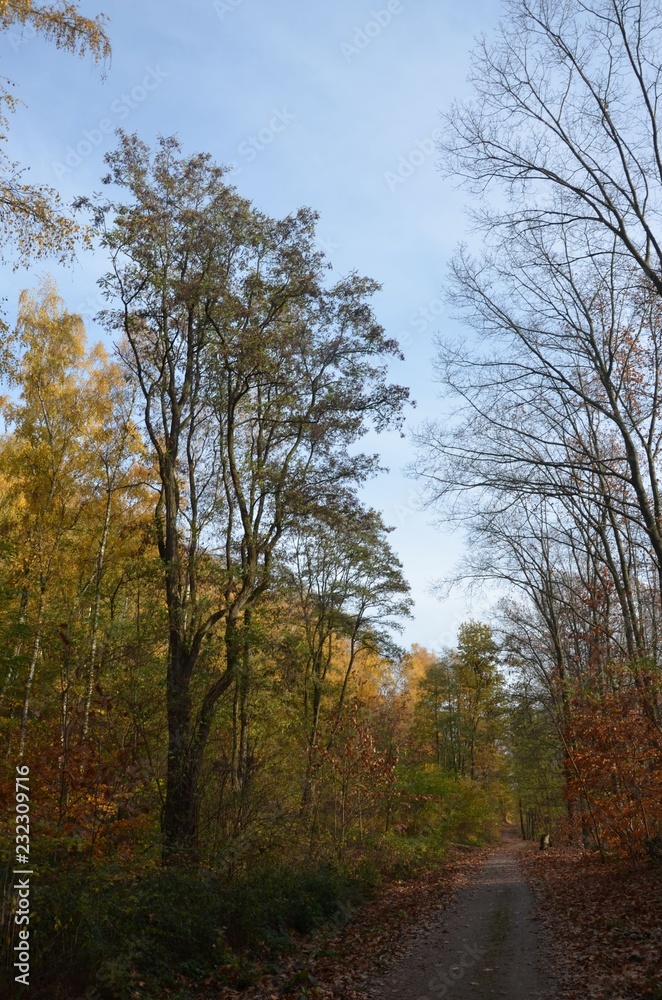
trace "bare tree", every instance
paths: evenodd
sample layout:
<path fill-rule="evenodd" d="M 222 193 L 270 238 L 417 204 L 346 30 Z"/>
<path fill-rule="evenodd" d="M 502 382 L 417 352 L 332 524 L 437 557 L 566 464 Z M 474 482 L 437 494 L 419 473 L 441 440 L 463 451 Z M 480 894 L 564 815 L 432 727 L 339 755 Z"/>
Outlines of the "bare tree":
<path fill-rule="evenodd" d="M 447 170 L 463 179 L 481 201 L 473 216 L 484 241 L 479 257 L 460 249 L 452 265 L 451 296 L 460 314 L 479 336 L 462 343 L 439 342 L 438 376 L 457 408 L 453 420 L 421 428 L 416 472 L 427 484 L 428 502 L 446 519 L 465 522 L 472 544 L 464 576 L 504 582 L 510 595 L 502 603 L 502 627 L 515 664 L 542 684 L 566 756 L 566 776 L 583 781 L 568 728 L 575 697 L 608 698 L 621 683 L 636 693 L 640 708 L 659 731 L 662 714 L 658 608 L 662 582 L 662 496 L 659 470 L 662 369 L 662 241 L 659 218 L 662 171 L 657 120 L 662 44 L 662 7 L 658 2 L 511 0 L 496 40 L 481 43 L 473 58 L 474 99 L 451 110 L 442 146 Z M 598 823 L 590 813 L 595 839 L 600 844 Z"/>
<path fill-rule="evenodd" d="M 476 218 L 490 231 L 499 233 L 514 228 L 542 227 L 553 232 L 564 229 L 563 239 L 586 253 L 585 233 L 590 230 L 590 255 L 616 252 L 635 264 L 645 279 L 662 292 L 662 244 L 659 233 L 662 178 L 662 154 L 657 116 L 661 89 L 662 9 L 658 0 L 570 0 L 561 4 L 543 0 L 507 0 L 505 15 L 495 40 L 482 42 L 474 53 L 471 79 L 475 95 L 469 103 L 456 106 L 447 118 L 447 132 L 442 144 L 450 172 L 465 179 L 482 196 L 489 187 L 497 186 L 507 195 L 504 209 L 481 209 Z"/>

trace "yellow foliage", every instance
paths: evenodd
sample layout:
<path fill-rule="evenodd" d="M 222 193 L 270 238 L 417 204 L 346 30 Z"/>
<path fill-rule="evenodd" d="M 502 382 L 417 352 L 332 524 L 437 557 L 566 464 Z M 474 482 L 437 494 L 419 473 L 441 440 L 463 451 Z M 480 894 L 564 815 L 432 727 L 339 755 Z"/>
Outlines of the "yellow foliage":
<path fill-rule="evenodd" d="M 80 229 L 71 217 L 62 213 L 59 195 L 50 187 L 25 183 L 23 179 L 24 170 L 0 148 L 0 227 L 6 244 L 12 244 L 18 253 L 17 264 L 55 252 L 62 261 L 72 255 Z M 37 5 L 29 0 L 0 0 L 0 30 L 29 27 L 59 48 L 79 56 L 90 55 L 95 63 L 106 60 L 110 57 L 110 43 L 106 33 L 104 17 L 88 18 L 78 12 L 78 3 L 58 0 L 54 3 Z M 7 113 L 15 109 L 17 100 L 0 82 L 0 141 L 7 139 Z"/>

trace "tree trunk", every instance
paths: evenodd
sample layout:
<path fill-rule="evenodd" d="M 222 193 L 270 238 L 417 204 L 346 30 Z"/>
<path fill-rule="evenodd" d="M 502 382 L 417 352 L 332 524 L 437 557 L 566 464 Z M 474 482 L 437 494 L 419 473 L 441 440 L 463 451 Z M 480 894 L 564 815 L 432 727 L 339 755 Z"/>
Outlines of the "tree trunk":
<path fill-rule="evenodd" d="M 305 816 L 310 812 L 312 804 L 314 788 L 313 776 L 314 772 L 314 759 L 318 741 L 321 706 L 322 686 L 327 672 L 331 657 L 331 639 L 329 639 L 329 649 L 328 658 L 324 662 L 323 651 L 319 650 L 312 667 L 313 689 L 313 707 L 311 728 L 308 738 L 308 757 L 302 793 L 300 815 Z"/>
<path fill-rule="evenodd" d="M 15 668 L 21 654 L 23 645 L 23 640 L 20 633 L 25 624 L 27 613 L 28 591 L 27 583 L 21 589 L 21 596 L 18 621 L 19 637 L 14 645 L 12 658 L 0 694 L 0 705 L 2 704 L 9 688 L 14 678 Z"/>
<path fill-rule="evenodd" d="M 162 850 L 162 860 L 165 866 L 197 862 L 197 789 L 191 769 L 190 755 L 192 739 L 191 703 L 187 672 L 188 664 L 185 650 L 171 636 L 171 648 L 167 687 L 168 754 L 167 765 L 166 794 L 162 820 L 163 845 Z"/>
<path fill-rule="evenodd" d="M 21 721 L 19 743 L 19 756 L 22 757 L 24 753 L 27 731 L 27 727 L 32 691 L 37 664 L 41 649 L 41 644 L 44 615 L 44 597 L 42 588 L 42 593 L 40 594 L 38 616 L 32 654 L 26 684 Z"/>
<path fill-rule="evenodd" d="M 243 637 L 241 667 L 237 672 L 235 680 L 235 691 L 233 705 L 233 731 L 232 776 L 233 789 L 238 792 L 243 789 L 248 777 L 249 763 L 248 738 L 249 734 L 248 703 L 252 681 L 252 650 L 249 632 L 250 624 L 250 609 L 244 612 L 244 633 Z"/>
<path fill-rule="evenodd" d="M 111 494 L 109 489 L 107 498 L 104 522 L 97 560 L 93 613 L 91 631 L 91 641 L 87 690 L 84 708 L 83 726 L 82 730 L 84 739 L 88 736 L 89 720 L 95 681 L 95 669 L 97 649 L 101 598 L 101 586 L 110 521 L 111 501 Z"/>

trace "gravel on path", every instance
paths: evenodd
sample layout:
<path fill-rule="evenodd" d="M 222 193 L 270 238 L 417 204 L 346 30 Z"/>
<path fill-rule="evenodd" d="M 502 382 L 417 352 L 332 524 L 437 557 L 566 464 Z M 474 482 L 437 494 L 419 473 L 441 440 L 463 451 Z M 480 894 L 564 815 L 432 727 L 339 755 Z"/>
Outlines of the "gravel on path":
<path fill-rule="evenodd" d="M 430 921 L 430 926 L 414 935 L 409 949 L 378 979 L 372 982 L 368 993 L 377 1000 L 507 1000 L 556 1000 L 558 990 L 545 941 L 545 932 L 537 914 L 535 898 L 524 877 L 518 854 L 525 846 L 511 829 L 504 834 L 504 843 L 488 856 L 476 873 L 474 881 L 459 890 L 451 904 Z"/>

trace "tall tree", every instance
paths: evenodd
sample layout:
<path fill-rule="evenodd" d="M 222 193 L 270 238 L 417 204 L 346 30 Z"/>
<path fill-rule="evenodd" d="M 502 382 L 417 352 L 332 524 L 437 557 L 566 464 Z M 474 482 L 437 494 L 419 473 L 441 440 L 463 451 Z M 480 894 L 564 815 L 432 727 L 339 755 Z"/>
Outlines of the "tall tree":
<path fill-rule="evenodd" d="M 476 545 L 468 573 L 499 579 L 520 591 L 505 603 L 505 628 L 520 665 L 544 684 L 566 757 L 566 775 L 588 805 L 596 841 L 602 847 L 595 807 L 597 792 L 581 769 L 582 751 L 574 716 L 589 717 L 583 702 L 596 703 L 609 713 L 609 689 L 623 685 L 622 662 L 627 663 L 627 683 L 620 691 L 624 707 L 631 696 L 647 720 L 639 732 L 660 729 L 661 696 L 658 596 L 662 588 L 662 494 L 659 481 L 660 291 L 659 193 L 662 176 L 656 113 L 661 78 L 662 12 L 661 4 L 608 0 L 552 6 L 543 0 L 513 0 L 495 40 L 482 43 L 474 55 L 474 99 L 452 111 L 443 145 L 448 167 L 477 190 L 499 189 L 501 197 L 493 206 L 483 197 L 478 215 L 485 232 L 484 248 L 476 258 L 462 249 L 453 263 L 452 295 L 463 316 L 482 335 L 481 344 L 440 344 L 440 379 L 461 403 L 455 423 L 425 429 L 419 473 L 427 480 L 432 501 L 460 499 L 450 516 L 469 520 Z"/>
<path fill-rule="evenodd" d="M 140 455 L 140 440 L 131 419 L 132 401 L 122 374 L 99 346 L 87 354 L 81 318 L 67 312 L 52 283 L 47 280 L 37 292 L 23 293 L 19 307 L 13 376 L 18 397 L 4 402 L 2 412 L 9 430 L 0 450 L 0 466 L 7 482 L 3 499 L 8 509 L 2 525 L 13 554 L 6 560 L 7 580 L 19 601 L 9 601 L 4 613 L 14 619 L 16 636 L 1 687 L 4 696 L 20 678 L 25 682 L 18 749 L 24 751 L 33 688 L 47 630 L 55 627 L 49 616 L 53 607 L 59 609 L 58 628 L 67 632 L 66 645 L 73 649 L 72 638 L 62 618 L 81 618 L 81 609 L 89 600 L 89 653 L 86 657 L 87 687 L 82 729 L 87 731 L 95 682 L 105 557 L 118 515 L 131 524 L 130 505 L 138 499 L 144 471 L 135 469 Z M 68 728 L 70 684 L 63 680 L 63 728 Z"/>
<path fill-rule="evenodd" d="M 486 780 L 497 765 L 497 759 L 502 748 L 505 734 L 504 693 L 503 681 L 497 663 L 497 647 L 489 627 L 482 623 L 469 621 L 459 627 L 457 649 L 437 661 L 428 662 L 415 684 L 416 708 L 420 729 L 433 750 L 435 760 L 438 765 L 458 776 Z"/>
<path fill-rule="evenodd" d="M 376 283 L 353 275 L 331 286 L 324 282 L 327 262 L 313 247 L 315 215 L 305 209 L 279 222 L 258 212 L 223 181 L 223 171 L 204 154 L 180 159 L 178 142 L 166 138 L 154 155 L 136 136 L 123 135 L 119 149 L 108 157 L 111 181 L 126 192 L 126 202 L 97 208 L 97 220 L 113 265 L 102 285 L 119 308 L 107 312 L 109 326 L 123 335 L 122 356 L 141 393 L 146 431 L 159 474 L 160 488 L 154 523 L 162 562 L 169 623 L 167 698 L 169 740 L 167 789 L 163 817 L 163 860 L 177 862 L 195 857 L 199 777 L 203 754 L 219 699 L 234 684 L 246 650 L 247 613 L 268 587 L 274 551 L 285 531 L 308 509 L 342 502 L 344 495 L 376 466 L 374 459 L 347 450 L 371 424 L 381 428 L 398 421 L 407 391 L 385 383 L 385 358 L 399 354 L 395 342 L 386 338 L 367 303 Z M 193 701 L 195 686 L 213 661 L 212 639 L 222 626 L 224 652 L 197 705 Z"/>
<path fill-rule="evenodd" d="M 5 404 L 5 417 L 14 429 L 14 436 L 6 445 L 2 456 L 5 469 L 19 486 L 22 496 L 22 567 L 17 586 L 22 595 L 19 618 L 24 621 L 29 614 L 31 626 L 30 648 L 25 682 L 18 752 L 24 752 L 32 691 L 42 645 L 49 586 L 57 570 L 63 547 L 79 515 L 84 498 L 77 484 L 81 471 L 79 442 L 82 418 L 79 374 L 84 352 L 84 335 L 80 318 L 67 313 L 53 286 L 46 284 L 40 297 L 24 292 L 19 308 L 18 339 L 22 352 L 15 374 L 21 389 L 21 401 Z M 10 663 L 8 681 L 16 664 Z"/>

